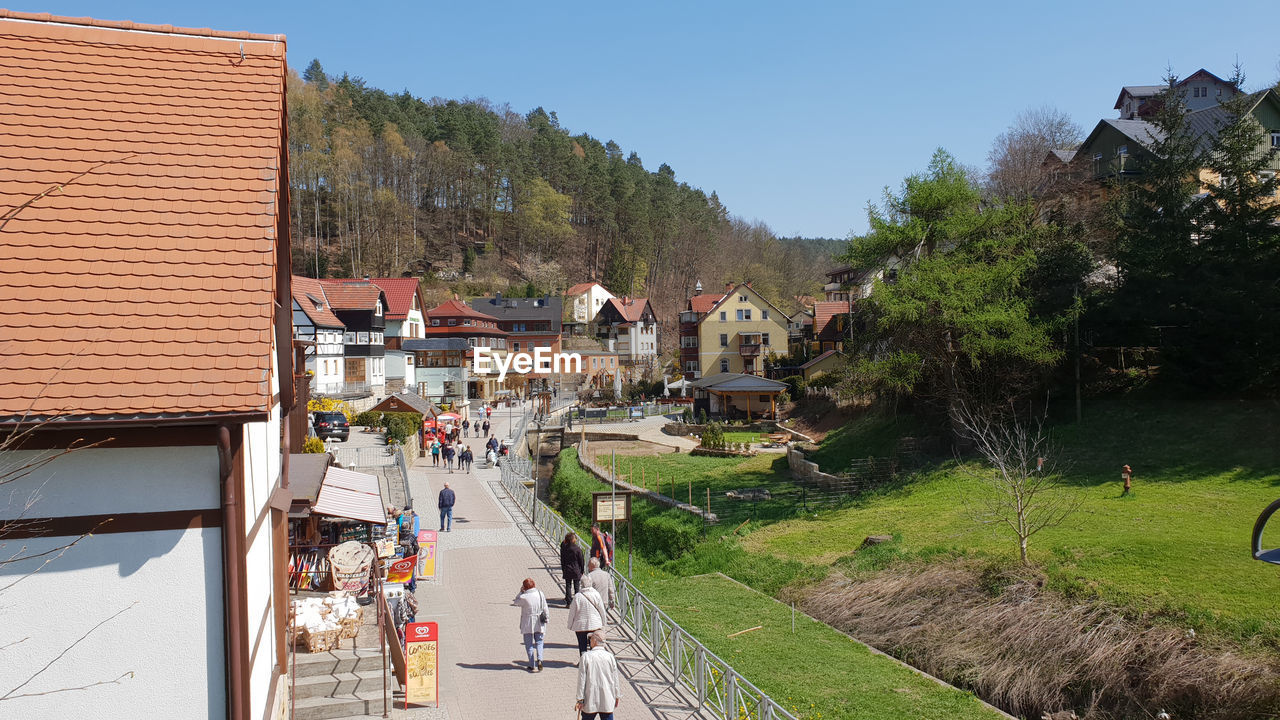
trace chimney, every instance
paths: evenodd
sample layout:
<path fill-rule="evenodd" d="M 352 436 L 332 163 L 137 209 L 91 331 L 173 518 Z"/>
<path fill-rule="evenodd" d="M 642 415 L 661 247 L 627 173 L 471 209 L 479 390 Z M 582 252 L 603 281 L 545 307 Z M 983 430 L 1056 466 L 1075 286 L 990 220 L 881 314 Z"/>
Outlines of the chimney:
<path fill-rule="evenodd" d="M 751 288 L 752 286 L 752 281 L 748 281 L 745 283 L 746 287 Z"/>

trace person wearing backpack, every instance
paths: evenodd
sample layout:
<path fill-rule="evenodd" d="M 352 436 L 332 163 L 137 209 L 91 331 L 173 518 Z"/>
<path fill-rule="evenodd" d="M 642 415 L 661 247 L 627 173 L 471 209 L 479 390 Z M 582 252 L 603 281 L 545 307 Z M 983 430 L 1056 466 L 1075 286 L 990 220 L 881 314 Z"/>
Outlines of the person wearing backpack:
<path fill-rule="evenodd" d="M 543 659 L 544 641 L 549 609 L 545 595 L 537 588 L 533 579 L 525 578 L 522 583 L 520 591 L 512 603 L 520 608 L 521 613 L 519 622 L 528 661 L 528 669 L 530 673 L 541 672 L 543 668 Z"/>

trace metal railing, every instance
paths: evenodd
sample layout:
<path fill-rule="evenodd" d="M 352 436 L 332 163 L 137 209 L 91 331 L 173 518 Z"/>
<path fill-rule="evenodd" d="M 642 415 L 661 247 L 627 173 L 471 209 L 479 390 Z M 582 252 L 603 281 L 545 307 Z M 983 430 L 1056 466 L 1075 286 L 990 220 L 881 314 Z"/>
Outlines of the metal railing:
<path fill-rule="evenodd" d="M 345 468 L 364 468 L 388 466 L 397 464 L 395 449 L 389 446 L 341 447 L 329 447 L 329 452 L 333 453 L 335 461 Z"/>
<path fill-rule="evenodd" d="M 736 672 L 728 663 L 714 654 L 667 615 L 621 574 L 613 573 L 618 595 L 618 619 L 631 631 L 637 642 L 648 650 L 654 664 L 668 672 L 672 684 L 678 683 L 695 696 L 699 708 L 722 720 L 798 720 L 779 704 Z M 501 481 L 506 492 L 554 548 L 570 532 L 577 533 L 558 513 L 535 497 L 532 490 L 524 485 L 530 469 L 527 459 L 503 459 Z M 589 546 L 589 541 L 579 536 L 580 543 Z"/>

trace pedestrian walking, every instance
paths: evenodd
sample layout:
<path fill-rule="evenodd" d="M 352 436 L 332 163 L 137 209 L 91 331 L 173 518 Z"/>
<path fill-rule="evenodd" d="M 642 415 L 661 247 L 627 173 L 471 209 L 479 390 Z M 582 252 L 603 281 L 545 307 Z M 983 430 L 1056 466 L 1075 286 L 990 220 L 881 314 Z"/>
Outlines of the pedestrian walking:
<path fill-rule="evenodd" d="M 569 609 L 568 628 L 576 632 L 580 654 L 589 650 L 588 637 L 591 632 L 603 629 L 605 623 L 606 613 L 603 601 L 598 592 L 589 586 L 583 586 L 573 597 Z"/>
<path fill-rule="evenodd" d="M 581 583 L 584 565 L 584 556 L 575 533 L 569 532 L 565 536 L 560 548 L 560 565 L 565 585 L 565 606 L 569 606 L 573 597 L 581 588 Z"/>
<path fill-rule="evenodd" d="M 489 449 L 496 453 L 499 451 L 499 443 L 495 435 L 490 435 L 486 445 Z"/>
<path fill-rule="evenodd" d="M 582 581 L 584 585 L 589 585 L 598 592 L 606 603 L 608 608 L 616 608 L 616 592 L 614 579 L 610 573 L 602 569 L 598 558 L 593 557 L 587 563 L 587 572 Z"/>
<path fill-rule="evenodd" d="M 481 437 L 487 437 L 490 432 L 491 424 L 487 418 L 482 425 L 482 432 Z"/>
<path fill-rule="evenodd" d="M 620 689 L 616 659 L 606 647 L 603 633 L 598 631 L 589 636 L 590 649 L 583 654 L 579 663 L 575 709 L 582 720 L 614 720 L 614 711 L 620 703 Z"/>
<path fill-rule="evenodd" d="M 472 452 L 469 446 L 464 446 L 462 451 L 460 454 L 460 466 L 465 466 L 466 473 L 471 475 L 471 468 L 474 457 Z"/>
<path fill-rule="evenodd" d="M 599 523 L 593 523 L 591 528 L 592 538 L 592 544 L 590 550 L 590 557 L 599 559 L 601 567 L 608 568 L 612 567 L 613 561 L 613 540 L 611 536 L 600 528 Z"/>
<path fill-rule="evenodd" d="M 439 441 L 433 438 L 430 449 L 431 450 L 433 466 L 438 468 L 440 461 L 441 445 Z"/>
<path fill-rule="evenodd" d="M 440 531 L 451 532 L 453 509 L 455 503 L 456 497 L 454 492 L 446 481 L 438 496 L 438 508 L 440 512 Z"/>
<path fill-rule="evenodd" d="M 462 423 L 462 433 L 464 437 L 468 434 L 471 424 L 469 419 L 464 419 Z"/>
<path fill-rule="evenodd" d="M 492 411 L 492 406 L 485 406 L 485 414 L 486 420 L 491 419 Z"/>
<path fill-rule="evenodd" d="M 526 577 L 523 581 L 520 591 L 512 603 L 520 608 L 521 613 L 519 623 L 527 656 L 529 673 L 540 672 L 543 668 L 543 660 L 544 640 L 549 610 L 546 598 L 542 591 L 536 588 L 534 580 Z"/>

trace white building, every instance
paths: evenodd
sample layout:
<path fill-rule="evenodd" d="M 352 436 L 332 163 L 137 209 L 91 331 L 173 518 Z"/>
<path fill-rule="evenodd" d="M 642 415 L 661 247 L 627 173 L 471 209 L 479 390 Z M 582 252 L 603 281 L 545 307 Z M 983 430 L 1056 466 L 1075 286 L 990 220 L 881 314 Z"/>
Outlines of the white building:
<path fill-rule="evenodd" d="M 343 338 L 345 330 L 343 324 L 333 313 L 324 293 L 324 285 L 311 277 L 292 276 L 292 302 L 293 338 L 308 343 L 305 356 L 306 370 L 311 376 L 310 383 L 311 391 L 316 394 L 329 395 L 342 393 L 344 379 L 344 349 Z"/>
<path fill-rule="evenodd" d="M 609 350 L 618 353 L 622 363 L 633 368 L 632 381 L 637 370 L 655 367 L 658 353 L 658 321 L 650 303 L 646 298 L 610 298 L 593 319 L 597 337 L 604 342 Z"/>
<path fill-rule="evenodd" d="M 606 302 L 615 296 L 597 282 L 575 284 L 565 292 L 565 300 L 573 322 L 585 324 L 591 322 Z"/>
<path fill-rule="evenodd" d="M 285 94 L 288 77 L 283 36 L 233 34 L 0 11 L 0 68 L 40 68 L 0 84 L 1 157 L 0 197 L 33 199 L 28 211 L 11 214 L 0 237 L 0 293 L 9 300 L 0 321 L 6 356 L 0 363 L 0 424 L 30 431 L 0 450 L 0 468 L 29 467 L 31 473 L 10 480 L 0 501 L 1 688 L 13 689 L 0 714 L 12 718 L 90 717 L 105 720 L 151 716 L 258 720 L 283 714 L 288 664 L 285 645 L 287 469 L 281 455 L 293 405 L 289 228 Z"/>

